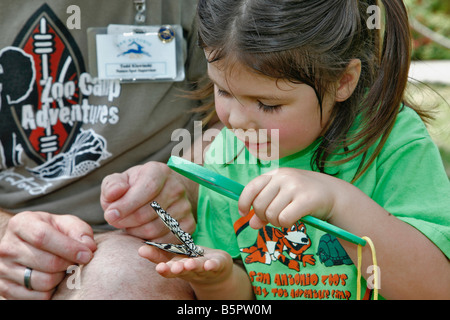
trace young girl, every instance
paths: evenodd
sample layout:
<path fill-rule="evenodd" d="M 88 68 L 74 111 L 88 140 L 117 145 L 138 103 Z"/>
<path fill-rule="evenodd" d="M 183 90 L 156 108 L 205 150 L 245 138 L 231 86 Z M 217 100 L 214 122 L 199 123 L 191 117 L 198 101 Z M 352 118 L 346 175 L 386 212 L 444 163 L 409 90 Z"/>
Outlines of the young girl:
<path fill-rule="evenodd" d="M 198 221 L 195 241 L 206 248 L 204 257 L 191 259 L 169 255 L 149 246 L 140 248 L 141 256 L 160 262 L 156 269 L 164 276 L 183 278 L 190 282 L 199 299 L 245 298 L 274 299 L 355 299 L 358 278 L 356 268 L 357 246 L 302 223 L 299 219 L 306 215 L 312 215 L 357 235 L 369 237 L 375 245 L 381 283 L 380 294 L 389 299 L 425 298 L 450 298 L 450 186 L 437 149 L 430 138 L 420 116 L 427 116 L 403 102 L 410 60 L 410 41 L 406 9 L 400 0 L 383 0 L 386 21 L 384 39 L 380 39 L 379 30 L 370 28 L 368 9 L 376 1 L 226 0 L 200 0 L 198 9 L 201 45 L 209 62 L 208 72 L 214 91 L 215 112 L 226 127 L 212 144 L 205 160 L 205 166 L 246 186 L 238 203 L 203 187 L 199 188 Z M 363 249 L 363 275 L 367 280 L 364 292 L 369 299 L 374 284 L 371 250 L 366 245 Z M 268 136 L 252 134 L 264 130 Z M 255 214 L 249 219 L 251 207 Z"/>

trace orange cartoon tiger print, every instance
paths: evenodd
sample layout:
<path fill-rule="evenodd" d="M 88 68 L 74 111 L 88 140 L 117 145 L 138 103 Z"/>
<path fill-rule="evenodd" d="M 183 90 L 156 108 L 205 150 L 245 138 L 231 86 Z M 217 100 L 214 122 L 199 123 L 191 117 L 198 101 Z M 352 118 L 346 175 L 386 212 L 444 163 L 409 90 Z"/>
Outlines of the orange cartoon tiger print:
<path fill-rule="evenodd" d="M 267 226 L 259 230 L 256 242 L 254 245 L 246 248 L 241 248 L 241 252 L 249 253 L 244 262 L 248 264 L 257 262 L 269 265 L 274 261 L 279 261 L 291 269 L 298 271 L 300 271 L 300 262 L 302 262 L 304 268 L 308 262 L 308 264 L 315 265 L 315 260 L 312 254 L 303 254 L 311 245 L 311 241 L 305 232 L 306 228 L 304 224 L 300 222 L 298 222 L 290 228 L 281 228 L 281 230 L 273 227 Z M 288 256 L 284 255 L 285 250 Z"/>

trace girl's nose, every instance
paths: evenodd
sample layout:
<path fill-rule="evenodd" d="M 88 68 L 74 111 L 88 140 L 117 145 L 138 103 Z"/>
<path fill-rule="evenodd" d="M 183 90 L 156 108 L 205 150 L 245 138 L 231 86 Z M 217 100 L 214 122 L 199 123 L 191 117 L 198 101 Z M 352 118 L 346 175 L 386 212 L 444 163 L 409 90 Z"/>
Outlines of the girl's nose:
<path fill-rule="evenodd" d="M 235 99 L 232 104 L 231 108 L 229 110 L 229 122 L 232 127 L 236 129 L 256 129 L 256 120 L 253 114 L 250 109 L 252 107 L 247 106 Z"/>

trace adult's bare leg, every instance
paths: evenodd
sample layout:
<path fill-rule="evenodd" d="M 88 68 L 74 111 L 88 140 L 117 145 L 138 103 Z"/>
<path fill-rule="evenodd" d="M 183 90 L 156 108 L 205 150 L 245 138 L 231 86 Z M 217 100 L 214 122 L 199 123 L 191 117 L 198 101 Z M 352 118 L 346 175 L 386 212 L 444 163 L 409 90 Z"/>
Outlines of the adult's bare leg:
<path fill-rule="evenodd" d="M 68 273 L 66 278 L 62 281 L 52 299 L 84 299 L 88 300 L 95 299 L 134 299 L 165 300 L 194 299 L 193 291 L 187 283 L 178 279 L 165 279 L 154 270 L 155 265 L 149 261 L 139 256 L 137 252 L 139 247 L 143 244 L 142 240 L 128 235 L 120 231 L 101 233 L 95 237 L 98 246 L 93 258 L 89 264 L 83 266 L 79 269 L 74 268 L 73 273 Z M 76 279 L 77 275 L 81 277 Z"/>

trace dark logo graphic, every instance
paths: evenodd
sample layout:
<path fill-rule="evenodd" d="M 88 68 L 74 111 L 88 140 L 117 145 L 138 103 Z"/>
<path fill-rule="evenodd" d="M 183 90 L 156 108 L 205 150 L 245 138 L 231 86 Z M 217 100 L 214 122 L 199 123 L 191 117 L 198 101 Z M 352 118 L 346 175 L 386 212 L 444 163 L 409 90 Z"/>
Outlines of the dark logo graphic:
<path fill-rule="evenodd" d="M 25 154 L 34 161 L 37 166 L 26 169 L 37 178 L 44 180 L 68 179 L 81 176 L 100 166 L 99 162 L 110 156 L 106 149 L 106 140 L 92 129 L 84 130 L 80 127 L 84 123 L 115 124 L 118 120 L 118 107 L 113 107 L 90 105 L 86 95 L 108 96 L 109 101 L 120 95 L 120 88 L 115 81 L 102 82 L 86 73 L 81 53 L 70 33 L 47 5 L 43 5 L 27 22 L 20 32 L 12 46 L 0 49 L 0 93 L 1 97 L 0 114 L 0 155 L 4 160 L 0 165 L 2 169 L 23 165 L 22 161 Z M 8 175 L 34 183 L 34 179 L 30 180 L 16 172 L 10 171 L 1 171 L 3 176 Z"/>
<path fill-rule="evenodd" d="M 133 55 L 136 56 L 142 55 L 145 55 L 149 57 L 151 57 L 151 55 L 147 52 L 143 50 L 144 46 L 141 45 L 135 41 L 133 41 L 127 46 L 131 48 L 122 53 L 117 56 Z"/>
<path fill-rule="evenodd" d="M 85 70 L 82 56 L 75 42 L 63 24 L 47 5 L 43 5 L 27 22 L 15 40 L 12 47 L 8 47 L 1 50 L 0 55 L 2 94 L 1 123 L 1 141 L 5 157 L 4 166 L 9 167 L 19 164 L 20 152 L 24 152 L 37 163 L 41 164 L 68 150 L 75 139 L 81 123 L 71 121 L 63 123 L 61 117 L 69 117 L 66 113 L 74 112 L 71 106 L 81 104 L 82 96 L 77 84 L 80 76 Z"/>

